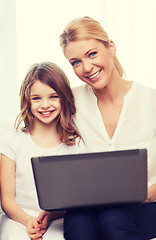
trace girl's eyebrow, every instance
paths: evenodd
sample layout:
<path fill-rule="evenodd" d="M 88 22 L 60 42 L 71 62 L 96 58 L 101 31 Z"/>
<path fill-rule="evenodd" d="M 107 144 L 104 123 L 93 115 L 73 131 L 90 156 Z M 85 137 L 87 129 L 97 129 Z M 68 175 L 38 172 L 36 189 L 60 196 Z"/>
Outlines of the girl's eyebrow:
<path fill-rule="evenodd" d="M 30 97 L 37 96 L 39 96 L 39 94 L 30 94 Z"/>
<path fill-rule="evenodd" d="M 41 95 L 39 94 L 37 94 L 33 93 L 35 94 L 30 94 L 30 97 L 39 96 Z M 58 94 L 57 95 L 59 94 L 56 92 L 52 92 L 54 93 L 50 93 L 49 96 L 54 95 Z"/>
<path fill-rule="evenodd" d="M 38 94 L 32 94 L 31 93 L 30 98 L 39 97 L 41 96 Z"/>

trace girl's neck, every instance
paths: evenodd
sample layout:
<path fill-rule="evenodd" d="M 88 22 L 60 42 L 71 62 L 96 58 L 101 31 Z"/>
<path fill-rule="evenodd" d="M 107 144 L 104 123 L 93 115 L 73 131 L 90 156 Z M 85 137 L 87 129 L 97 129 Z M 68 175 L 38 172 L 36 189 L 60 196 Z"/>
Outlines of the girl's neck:
<path fill-rule="evenodd" d="M 61 143 L 60 137 L 59 136 L 57 132 L 56 125 L 57 124 L 53 122 L 52 124 L 40 124 L 40 122 L 36 121 L 34 122 L 34 126 L 30 134 L 32 138 L 32 139 L 35 143 L 37 145 L 41 147 L 49 148 L 54 147 L 55 147 Z"/>

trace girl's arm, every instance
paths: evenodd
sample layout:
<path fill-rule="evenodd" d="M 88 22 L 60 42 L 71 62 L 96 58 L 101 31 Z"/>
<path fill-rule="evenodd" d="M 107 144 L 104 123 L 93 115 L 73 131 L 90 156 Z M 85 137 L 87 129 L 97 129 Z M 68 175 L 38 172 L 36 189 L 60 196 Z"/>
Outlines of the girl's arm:
<path fill-rule="evenodd" d="M 33 222 L 33 226 L 34 230 L 38 228 L 38 223 L 35 217 L 31 216 L 22 210 L 18 205 L 15 200 L 15 174 L 16 166 L 15 162 L 6 156 L 2 154 L 1 157 L 1 174 L 0 172 L 1 180 L 1 203 L 3 211 L 7 214 L 8 217 L 24 225 L 28 228 L 29 225 L 30 227 L 30 223 Z M 36 235 L 36 239 L 38 238 Z M 35 235 L 35 230 L 34 233 Z"/>
<path fill-rule="evenodd" d="M 15 200 L 15 162 L 9 158 L 2 154 L 1 159 L 1 198 L 3 211 L 12 219 L 27 226 L 27 224 L 30 218 L 30 216 L 21 209 L 17 204 Z"/>

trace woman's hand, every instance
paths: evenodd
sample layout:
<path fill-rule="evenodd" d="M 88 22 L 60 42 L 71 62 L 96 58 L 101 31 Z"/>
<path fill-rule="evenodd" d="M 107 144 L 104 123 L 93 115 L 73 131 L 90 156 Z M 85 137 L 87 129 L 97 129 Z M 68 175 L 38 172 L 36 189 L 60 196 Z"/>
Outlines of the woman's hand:
<path fill-rule="evenodd" d="M 39 224 L 37 220 L 37 218 L 33 217 L 32 217 L 28 220 L 27 227 L 27 231 L 30 238 L 30 239 L 35 240 L 42 240 L 42 235 L 43 235 Z"/>
<path fill-rule="evenodd" d="M 51 221 L 61 218 L 63 218 L 65 214 L 65 211 L 61 211 L 51 212 L 41 211 L 38 217 L 37 216 L 37 220 L 39 224 L 39 226 L 41 229 L 42 234 L 44 234 L 47 230 L 51 222 Z"/>
<path fill-rule="evenodd" d="M 51 213 L 49 212 L 43 211 L 42 210 L 37 218 L 37 221 L 41 230 L 42 234 L 44 234 L 48 228 L 50 224 L 51 220 Z"/>
<path fill-rule="evenodd" d="M 148 200 L 147 198 L 146 203 L 149 203 L 154 201 L 155 199 L 156 201 L 156 183 L 152 185 L 148 188 Z"/>

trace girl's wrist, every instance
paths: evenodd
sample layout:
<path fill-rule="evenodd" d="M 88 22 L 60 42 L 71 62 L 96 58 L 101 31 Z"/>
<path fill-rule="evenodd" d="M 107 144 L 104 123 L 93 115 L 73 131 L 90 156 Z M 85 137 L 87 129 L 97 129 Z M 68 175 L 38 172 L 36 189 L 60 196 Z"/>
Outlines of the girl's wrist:
<path fill-rule="evenodd" d="M 35 220 L 33 219 L 37 219 L 36 218 L 30 215 L 28 215 L 25 221 L 25 226 L 28 226 L 29 222 Z"/>

